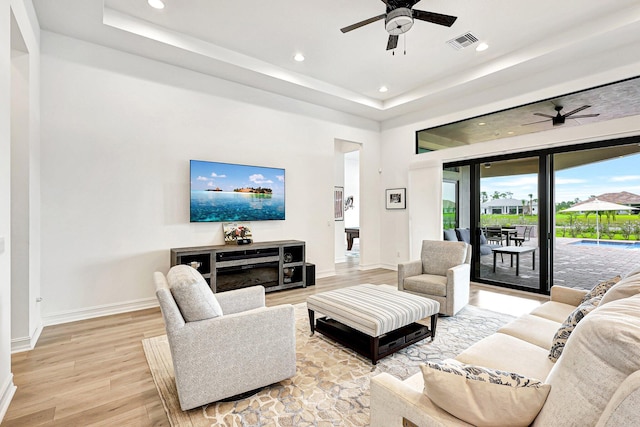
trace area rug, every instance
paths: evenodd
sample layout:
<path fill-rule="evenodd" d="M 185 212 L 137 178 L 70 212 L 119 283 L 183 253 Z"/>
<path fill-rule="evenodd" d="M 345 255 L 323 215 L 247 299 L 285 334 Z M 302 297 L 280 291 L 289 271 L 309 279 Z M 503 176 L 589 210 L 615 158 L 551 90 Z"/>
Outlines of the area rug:
<path fill-rule="evenodd" d="M 369 378 L 385 371 L 403 380 L 419 371 L 419 364 L 427 360 L 436 361 L 454 357 L 474 343 L 491 334 L 515 317 L 470 306 L 466 307 L 454 317 L 439 317 L 435 340 L 426 339 L 381 360 L 374 366 L 366 359 L 317 333 L 311 337 L 305 303 L 295 305 L 296 319 L 297 372 L 294 377 L 263 389 L 252 396 L 235 401 L 215 403 L 184 412 L 180 410 L 175 384 L 171 357 L 166 336 L 143 339 L 143 346 L 153 377 L 171 425 L 175 427 L 227 426 L 259 427 L 310 426 L 369 426 Z"/>

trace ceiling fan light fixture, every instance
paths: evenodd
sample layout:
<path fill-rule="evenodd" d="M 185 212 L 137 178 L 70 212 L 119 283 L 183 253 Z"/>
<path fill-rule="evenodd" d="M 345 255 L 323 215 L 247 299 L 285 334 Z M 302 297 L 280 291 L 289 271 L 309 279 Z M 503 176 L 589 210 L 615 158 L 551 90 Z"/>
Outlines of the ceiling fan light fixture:
<path fill-rule="evenodd" d="M 393 10 L 386 15 L 385 22 L 385 27 L 387 32 L 391 35 L 398 35 L 402 34 L 406 32 L 412 27 L 413 23 L 413 17 L 411 9 L 403 7 L 401 7 Z"/>
<path fill-rule="evenodd" d="M 163 1 L 161 0 L 147 0 L 147 1 L 149 5 L 150 6 L 156 9 L 164 9 L 165 5 Z"/>

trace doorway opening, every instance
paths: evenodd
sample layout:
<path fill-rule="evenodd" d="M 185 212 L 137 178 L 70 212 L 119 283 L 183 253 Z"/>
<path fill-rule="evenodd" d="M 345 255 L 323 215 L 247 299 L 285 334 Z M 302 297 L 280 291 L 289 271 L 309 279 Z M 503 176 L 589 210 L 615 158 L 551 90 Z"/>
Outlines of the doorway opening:
<path fill-rule="evenodd" d="M 335 263 L 342 263 L 346 262 L 356 265 L 360 265 L 360 252 L 361 248 L 360 239 L 361 232 L 360 225 L 360 208 L 361 204 L 360 191 L 360 154 L 361 144 L 345 141 L 336 141 L 335 190 L 341 195 L 340 200 L 334 200 L 335 216 Z"/>

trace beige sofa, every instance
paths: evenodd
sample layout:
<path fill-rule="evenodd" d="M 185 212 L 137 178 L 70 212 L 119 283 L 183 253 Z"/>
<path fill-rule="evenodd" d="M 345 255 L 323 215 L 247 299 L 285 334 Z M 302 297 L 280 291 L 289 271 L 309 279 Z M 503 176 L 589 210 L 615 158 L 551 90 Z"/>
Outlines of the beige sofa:
<path fill-rule="evenodd" d="M 541 410 L 533 414 L 535 426 L 628 426 L 640 424 L 640 274 L 637 269 L 608 290 L 596 308 L 581 319 L 569 336 L 558 360 L 554 363 L 548 358 L 555 332 L 581 302 L 587 291 L 557 286 L 553 287 L 549 301 L 503 327 L 496 333 L 476 343 L 455 358 L 458 362 L 514 373 L 539 380 L 551 386 L 548 396 L 540 402 Z M 371 382 L 371 427 L 401 427 L 404 419 L 418 426 L 466 426 L 470 425 L 435 404 L 425 393 L 424 375 L 420 372 L 402 381 L 386 373 L 375 376 Z M 459 390 L 451 390 L 452 401 L 462 397 Z M 490 403 L 500 407 L 500 402 L 479 401 L 477 408 Z M 504 402 L 503 407 L 508 407 L 509 402 Z"/>

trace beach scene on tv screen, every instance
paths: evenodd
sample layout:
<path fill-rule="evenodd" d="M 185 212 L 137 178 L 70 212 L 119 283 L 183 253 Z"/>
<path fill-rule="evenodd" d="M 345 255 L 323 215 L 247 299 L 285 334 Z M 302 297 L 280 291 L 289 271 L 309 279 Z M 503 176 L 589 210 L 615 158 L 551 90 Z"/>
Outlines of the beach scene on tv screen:
<path fill-rule="evenodd" d="M 191 160 L 191 183 L 190 218 L 191 222 L 217 222 L 238 221 L 285 220 L 285 169 L 235 164 Z"/>

